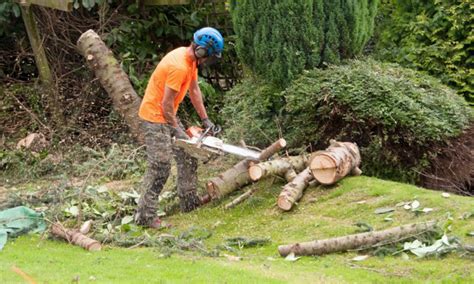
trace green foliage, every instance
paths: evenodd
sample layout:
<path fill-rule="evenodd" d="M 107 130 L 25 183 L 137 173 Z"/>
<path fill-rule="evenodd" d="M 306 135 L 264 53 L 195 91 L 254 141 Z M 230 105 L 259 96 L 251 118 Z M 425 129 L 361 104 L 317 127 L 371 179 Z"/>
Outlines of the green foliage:
<path fill-rule="evenodd" d="M 116 27 L 112 28 L 105 38 L 105 41 L 118 56 L 123 66 L 138 94 L 143 95 L 150 75 L 153 71 L 160 59 L 170 50 L 180 45 L 188 44 L 194 31 L 198 28 L 202 19 L 202 10 L 193 11 L 193 7 L 183 5 L 175 6 L 171 8 L 165 6 L 151 7 L 147 7 L 147 17 L 140 16 L 138 4 L 134 3 L 127 7 L 127 11 L 128 17 Z"/>
<path fill-rule="evenodd" d="M 271 83 L 284 87 L 304 69 L 319 66 L 324 63 L 336 63 L 345 58 L 353 57 L 359 53 L 372 33 L 373 23 L 378 1 L 374 0 L 356 1 L 305 0 L 291 1 L 281 1 L 267 0 L 263 1 L 247 0 L 233 4 L 233 17 L 234 29 L 237 36 L 236 48 L 239 56 L 244 64 L 260 76 L 268 78 Z"/>
<path fill-rule="evenodd" d="M 427 166 L 430 159 L 439 149 L 433 145 L 440 145 L 448 138 L 457 136 L 468 124 L 472 114 L 465 101 L 452 90 L 433 78 L 416 71 L 402 68 L 394 64 L 382 64 L 372 60 L 366 62 L 352 61 L 345 65 L 306 71 L 282 93 L 261 81 L 250 79 L 245 80 L 226 95 L 224 113 L 227 137 L 235 142 L 243 138 L 249 145 L 266 146 L 281 135 L 289 142 L 289 149 L 302 150 L 326 149 L 329 139 L 337 139 L 356 142 L 361 149 L 365 174 L 412 182 L 417 181 L 419 171 Z"/>
<path fill-rule="evenodd" d="M 393 64 L 382 64 L 370 60 L 366 62 L 352 61 L 342 66 L 331 66 L 326 70 L 317 70 L 307 71 L 290 86 L 284 93 L 286 101 L 286 111 L 285 136 L 293 147 L 302 146 L 309 144 L 315 145 L 317 149 L 324 148 L 330 138 L 356 142 L 359 145 L 363 159 L 363 169 L 366 174 L 413 182 L 417 180 L 419 170 L 427 166 L 428 159 L 436 152 L 435 143 L 440 143 L 448 138 L 457 136 L 468 124 L 472 117 L 472 113 L 465 101 L 448 88 L 435 79 L 412 70 L 402 68 Z"/>
<path fill-rule="evenodd" d="M 198 81 L 203 98 L 207 113 L 209 118 L 216 124 L 223 125 L 224 120 L 221 114 L 222 107 L 224 103 L 224 96 L 222 91 L 217 90 L 210 84 L 200 77 L 199 77 Z M 185 99 L 181 104 L 178 110 L 178 116 L 182 122 L 186 122 L 188 126 L 193 125 L 200 125 L 201 121 L 190 100 Z"/>
<path fill-rule="evenodd" d="M 388 0 L 384 4 L 384 8 L 381 15 L 383 27 L 381 33 L 378 49 L 379 57 L 383 59 L 397 62 L 405 66 L 426 71 L 430 74 L 439 78 L 446 84 L 454 88 L 472 104 L 474 104 L 474 74 L 473 69 L 474 37 L 473 33 L 474 27 L 474 7 L 470 0 L 448 1 L 420 1 L 398 0 Z"/>
<path fill-rule="evenodd" d="M 265 84 L 253 78 L 246 78 L 229 92 L 225 94 L 224 102 L 224 107 L 222 111 L 222 116 L 225 120 L 225 124 L 226 136 L 233 141 L 238 141 L 243 138 L 248 145 L 263 146 L 274 141 L 279 135 L 279 125 L 278 120 L 284 107 L 284 102 L 282 97 L 276 88 L 271 85 Z"/>
<path fill-rule="evenodd" d="M 2 37 L 9 34 L 10 33 L 15 30 L 15 26 L 11 25 L 9 25 L 17 20 L 14 18 L 19 18 L 21 16 L 21 12 L 19 4 L 13 0 L 2 0 L 0 4 L 0 37 Z"/>

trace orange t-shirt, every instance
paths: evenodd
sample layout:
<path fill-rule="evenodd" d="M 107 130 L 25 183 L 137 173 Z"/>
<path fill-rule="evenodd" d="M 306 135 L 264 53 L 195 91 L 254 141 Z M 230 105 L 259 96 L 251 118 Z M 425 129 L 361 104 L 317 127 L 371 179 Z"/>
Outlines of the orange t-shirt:
<path fill-rule="evenodd" d="M 196 64 L 187 52 L 187 47 L 180 47 L 168 53 L 162 59 L 151 76 L 146 89 L 139 111 L 140 118 L 152 122 L 163 123 L 167 123 L 164 114 L 162 103 L 164 95 L 165 85 L 178 92 L 174 100 L 174 114 L 176 115 L 179 105 L 184 98 L 189 88 L 191 81 L 198 79 Z"/>

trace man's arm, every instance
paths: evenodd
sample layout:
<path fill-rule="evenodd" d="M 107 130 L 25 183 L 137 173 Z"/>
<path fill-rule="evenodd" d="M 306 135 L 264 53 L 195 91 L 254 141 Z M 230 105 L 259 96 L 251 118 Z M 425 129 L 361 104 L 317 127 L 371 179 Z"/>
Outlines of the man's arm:
<path fill-rule="evenodd" d="M 208 118 L 206 110 L 204 105 L 201 91 L 199 87 L 198 82 L 197 80 L 192 80 L 190 84 L 189 90 L 190 96 L 191 101 L 198 114 L 202 121 L 203 120 L 207 118 Z"/>
<path fill-rule="evenodd" d="M 164 116 L 168 124 L 175 128 L 178 127 L 178 122 L 176 117 L 174 113 L 174 100 L 178 92 L 172 89 L 167 86 L 165 86 L 163 99 L 162 104 L 163 104 Z"/>

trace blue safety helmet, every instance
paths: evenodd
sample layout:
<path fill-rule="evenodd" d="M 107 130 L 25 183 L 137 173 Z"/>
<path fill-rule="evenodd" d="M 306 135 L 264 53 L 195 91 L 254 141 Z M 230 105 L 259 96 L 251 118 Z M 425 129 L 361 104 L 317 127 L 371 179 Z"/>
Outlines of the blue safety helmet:
<path fill-rule="evenodd" d="M 224 47 L 224 40 L 222 36 L 219 31 L 211 27 L 204 27 L 195 32 L 193 38 L 194 43 L 198 46 L 199 49 L 203 50 L 204 56 L 210 56 L 221 57 L 221 53 Z"/>

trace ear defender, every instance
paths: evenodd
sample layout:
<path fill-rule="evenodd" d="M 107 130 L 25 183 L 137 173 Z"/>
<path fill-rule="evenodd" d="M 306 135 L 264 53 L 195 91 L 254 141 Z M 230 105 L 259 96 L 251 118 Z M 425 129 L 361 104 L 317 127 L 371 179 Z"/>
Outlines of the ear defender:
<path fill-rule="evenodd" d="M 219 58 L 221 57 L 221 53 L 224 47 L 224 40 L 222 36 L 216 29 L 209 27 L 205 27 L 195 32 L 193 36 L 193 41 L 196 45 L 194 51 L 197 58 L 210 57 L 214 56 Z"/>
<path fill-rule="evenodd" d="M 208 51 L 206 47 L 198 46 L 194 49 L 195 54 L 197 58 L 203 58 L 207 56 L 208 55 Z"/>

